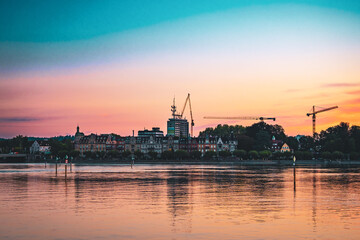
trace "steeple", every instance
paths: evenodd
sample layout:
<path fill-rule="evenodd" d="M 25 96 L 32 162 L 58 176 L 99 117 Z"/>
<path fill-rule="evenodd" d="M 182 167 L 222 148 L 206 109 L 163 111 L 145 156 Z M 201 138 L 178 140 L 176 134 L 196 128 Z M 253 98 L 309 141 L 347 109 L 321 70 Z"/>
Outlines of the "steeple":
<path fill-rule="evenodd" d="M 79 133 L 79 125 L 77 125 L 77 132 L 75 133 Z"/>

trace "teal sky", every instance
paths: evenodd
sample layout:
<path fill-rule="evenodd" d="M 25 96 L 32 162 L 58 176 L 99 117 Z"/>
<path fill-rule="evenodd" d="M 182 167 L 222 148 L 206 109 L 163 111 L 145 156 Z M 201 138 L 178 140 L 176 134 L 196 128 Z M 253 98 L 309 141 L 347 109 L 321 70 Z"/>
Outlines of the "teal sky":
<path fill-rule="evenodd" d="M 104 0 L 100 1 L 78 0 L 63 0 L 59 1 L 49 0 L 2 0 L 0 3 L 0 42 L 55 42 L 90 39 L 96 37 L 108 34 L 118 33 L 129 30 L 146 27 L 152 25 L 198 15 L 251 6 L 264 6 L 278 4 L 299 4 L 346 11 L 357 14 L 360 14 L 360 1 L 318 0 L 299 0 L 295 1 L 273 0 L 272 1 L 266 0 L 259 1 L 255 0 L 211 0 L 203 1 L 183 0 L 179 1 L 161 0 L 148 1 L 138 0 Z M 259 18 L 264 17 L 259 15 Z"/>
<path fill-rule="evenodd" d="M 285 1 L 281 0 L 269 1 L 225 1 L 214 0 L 202 1 L 141 1 L 137 0 L 125 1 L 34 1 L 0 1 L 0 72 L 4 75 L 21 75 L 27 72 L 60 71 L 84 67 L 110 66 L 111 64 L 128 63 L 170 54 L 172 59 L 179 58 L 174 56 L 179 52 L 207 59 L 213 57 L 204 55 L 215 52 L 230 53 L 226 57 L 230 62 L 233 51 L 237 49 L 253 57 L 262 52 L 275 50 L 280 54 L 284 52 L 309 51 L 309 48 L 322 49 L 325 45 L 326 50 L 357 45 L 360 39 L 360 1 Z"/>

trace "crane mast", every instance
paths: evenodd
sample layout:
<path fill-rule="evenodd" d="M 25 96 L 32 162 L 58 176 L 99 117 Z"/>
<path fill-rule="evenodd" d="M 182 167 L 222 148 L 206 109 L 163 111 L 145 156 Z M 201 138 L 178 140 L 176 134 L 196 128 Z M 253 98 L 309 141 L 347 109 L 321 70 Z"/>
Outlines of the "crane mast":
<path fill-rule="evenodd" d="M 185 103 L 183 107 L 182 111 L 180 115 L 180 118 L 182 118 L 187 104 L 189 102 L 190 115 L 191 119 L 191 137 L 193 137 L 193 129 L 194 123 L 192 111 L 190 96 L 189 92 L 188 95 L 185 101 Z"/>

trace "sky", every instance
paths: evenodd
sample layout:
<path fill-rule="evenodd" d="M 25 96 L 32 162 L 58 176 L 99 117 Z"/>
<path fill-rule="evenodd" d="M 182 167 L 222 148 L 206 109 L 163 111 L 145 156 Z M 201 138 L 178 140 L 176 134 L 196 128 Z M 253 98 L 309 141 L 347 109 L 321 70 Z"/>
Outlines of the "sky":
<path fill-rule="evenodd" d="M 166 133 L 166 123 L 171 114 L 170 108 L 174 97 L 179 110 L 183 107 L 187 94 L 190 93 L 195 125 L 194 129 L 195 135 L 207 127 L 213 127 L 219 124 L 239 124 L 247 126 L 257 122 L 249 120 L 208 120 L 203 116 L 249 116 L 276 117 L 276 124 L 282 125 L 287 135 L 312 134 L 311 117 L 306 116 L 313 106 L 328 107 L 338 105 L 339 109 L 317 114 L 317 132 L 344 121 L 354 125 L 360 125 L 360 1 L 265 1 L 233 1 L 219 0 L 197 1 L 136 0 L 110 1 L 36 1 L 0 1 L 0 137 L 7 138 L 19 135 L 46 137 L 61 135 L 74 134 L 78 125 L 83 133 L 115 133 L 125 136 L 146 128 L 159 127 Z M 185 118 L 190 119 L 189 109 L 185 110 Z"/>

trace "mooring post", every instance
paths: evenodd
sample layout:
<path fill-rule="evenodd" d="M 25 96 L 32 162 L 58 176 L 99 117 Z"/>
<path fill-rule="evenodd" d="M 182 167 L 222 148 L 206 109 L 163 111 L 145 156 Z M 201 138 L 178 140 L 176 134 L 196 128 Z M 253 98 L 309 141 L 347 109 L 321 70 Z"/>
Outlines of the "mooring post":
<path fill-rule="evenodd" d="M 67 176 L 67 169 L 68 161 L 68 157 L 66 154 L 65 159 L 65 165 L 64 163 L 65 167 L 65 180 Z"/>
<path fill-rule="evenodd" d="M 133 154 L 131 157 L 131 168 L 133 168 L 134 162 L 134 158 L 135 158 Z"/>
<path fill-rule="evenodd" d="M 293 179 L 294 189 L 294 193 L 296 190 L 296 158 L 294 154 L 293 161 Z"/>
<path fill-rule="evenodd" d="M 296 191 L 296 166 L 294 166 L 293 169 L 293 179 L 294 191 Z"/>
<path fill-rule="evenodd" d="M 71 157 L 70 160 L 70 172 L 72 172 L 72 163 L 73 157 Z"/>

